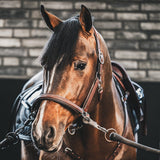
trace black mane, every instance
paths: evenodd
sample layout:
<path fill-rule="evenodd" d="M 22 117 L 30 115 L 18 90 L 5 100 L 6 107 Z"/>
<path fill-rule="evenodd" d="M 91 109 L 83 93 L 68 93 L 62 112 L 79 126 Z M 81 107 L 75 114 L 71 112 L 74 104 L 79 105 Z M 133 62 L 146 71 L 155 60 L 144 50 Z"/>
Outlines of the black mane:
<path fill-rule="evenodd" d="M 78 37 L 79 29 L 80 31 L 81 26 L 79 22 L 78 17 L 73 17 L 69 19 L 60 24 L 55 28 L 55 32 L 52 35 L 43 53 L 41 60 L 41 65 L 45 67 L 46 69 L 50 70 L 52 69 L 54 64 L 60 61 L 61 57 L 63 57 L 62 63 L 60 63 L 64 65 L 67 63 L 72 59 L 74 51 Z"/>

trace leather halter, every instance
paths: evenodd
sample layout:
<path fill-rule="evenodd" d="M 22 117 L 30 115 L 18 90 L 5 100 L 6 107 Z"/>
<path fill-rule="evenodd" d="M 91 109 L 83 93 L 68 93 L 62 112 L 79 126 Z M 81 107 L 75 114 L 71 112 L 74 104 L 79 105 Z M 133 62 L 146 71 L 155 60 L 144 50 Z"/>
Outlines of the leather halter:
<path fill-rule="evenodd" d="M 96 41 L 97 57 L 97 67 L 95 80 L 94 80 L 89 92 L 83 104 L 83 106 L 82 108 L 74 103 L 63 97 L 58 95 L 50 94 L 42 94 L 36 98 L 33 104 L 33 110 L 35 110 L 37 105 L 43 100 L 49 100 L 60 104 L 73 110 L 77 113 L 81 114 L 82 115 L 83 113 L 88 111 L 89 107 L 94 96 L 98 88 L 98 93 L 101 94 L 102 94 L 103 90 L 101 86 L 101 78 L 102 66 L 104 63 L 104 59 L 103 54 L 100 49 L 100 45 L 97 32 L 95 28 L 93 26 L 95 39 Z"/>

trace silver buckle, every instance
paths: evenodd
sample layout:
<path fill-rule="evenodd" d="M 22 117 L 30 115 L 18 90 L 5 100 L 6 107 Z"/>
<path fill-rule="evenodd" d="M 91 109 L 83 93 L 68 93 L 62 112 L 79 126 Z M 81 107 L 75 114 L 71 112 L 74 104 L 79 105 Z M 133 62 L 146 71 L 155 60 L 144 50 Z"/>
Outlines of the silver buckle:
<path fill-rule="evenodd" d="M 99 60 L 101 64 L 104 64 L 104 57 L 102 52 L 100 50 L 99 53 Z"/>

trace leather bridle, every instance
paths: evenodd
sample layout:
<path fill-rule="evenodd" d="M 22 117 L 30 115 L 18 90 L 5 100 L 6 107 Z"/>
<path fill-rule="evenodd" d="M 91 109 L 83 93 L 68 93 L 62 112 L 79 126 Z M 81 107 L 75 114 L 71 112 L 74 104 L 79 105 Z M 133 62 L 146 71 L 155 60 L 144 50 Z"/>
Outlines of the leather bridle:
<path fill-rule="evenodd" d="M 60 104 L 65 107 L 67 107 L 72 110 L 79 114 L 83 115 L 85 113 L 83 112 L 88 112 L 89 108 L 89 107 L 96 92 L 98 89 L 98 93 L 101 95 L 103 91 L 101 84 L 102 84 L 101 76 L 102 70 L 102 66 L 104 63 L 104 58 L 103 54 L 100 49 L 100 45 L 98 37 L 98 34 L 95 28 L 93 26 L 94 32 L 94 34 L 96 42 L 97 61 L 96 75 L 91 87 L 87 96 L 84 102 L 82 107 L 79 106 L 67 99 L 61 96 L 47 93 L 39 95 L 35 100 L 33 104 L 33 110 L 37 108 L 41 101 L 46 100 L 52 101 Z"/>
<path fill-rule="evenodd" d="M 104 133 L 106 141 L 110 143 L 111 142 L 112 142 L 109 137 L 110 133 L 116 133 L 116 129 L 112 128 L 107 129 L 99 125 L 93 120 L 90 117 L 89 112 L 88 114 L 89 107 L 91 103 L 96 92 L 97 91 L 99 95 L 99 99 L 101 99 L 103 91 L 102 84 L 101 76 L 102 72 L 102 66 L 104 63 L 104 58 L 103 54 L 100 49 L 100 45 L 98 37 L 98 34 L 95 28 L 93 28 L 94 30 L 94 34 L 96 42 L 97 63 L 96 74 L 95 78 L 90 89 L 88 94 L 82 106 L 83 107 L 81 107 L 67 99 L 61 96 L 52 94 L 42 94 L 37 98 L 36 99 L 33 104 L 33 109 L 37 108 L 38 107 L 35 107 L 39 105 L 41 101 L 46 100 L 52 101 L 62 105 L 62 106 L 72 110 L 81 115 L 83 119 L 83 123 L 86 124 L 88 124 L 101 131 Z M 121 148 L 121 144 L 119 143 L 118 142 L 114 149 L 114 151 L 107 159 L 109 160 L 116 156 L 115 153 L 116 153 L 117 155 Z M 71 152 L 70 149 L 66 151 L 65 152 L 70 155 L 70 152 L 72 156 L 70 157 L 75 157 L 72 155 L 77 155 L 72 150 Z M 126 125 L 126 120 L 125 123 L 123 133 L 125 133 Z M 79 156 L 75 156 L 77 157 L 73 159 L 80 159 Z"/>

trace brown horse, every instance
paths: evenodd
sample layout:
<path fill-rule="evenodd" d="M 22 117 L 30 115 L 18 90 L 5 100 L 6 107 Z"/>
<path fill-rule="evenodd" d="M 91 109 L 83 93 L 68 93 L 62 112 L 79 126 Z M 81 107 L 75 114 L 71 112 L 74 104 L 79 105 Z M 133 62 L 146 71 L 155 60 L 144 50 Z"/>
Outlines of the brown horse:
<path fill-rule="evenodd" d="M 95 94 L 91 95 L 90 103 L 87 100 L 87 106 L 86 110 L 92 119 L 105 128 L 114 128 L 118 134 L 123 135 L 128 139 L 135 140 L 130 121 L 123 108 L 123 104 L 117 90 L 113 79 L 111 62 L 108 50 L 104 40 L 100 34 L 95 30 L 92 24 L 91 14 L 88 9 L 84 6 L 81 7 L 80 16 L 73 17 L 65 21 L 63 21 L 45 10 L 42 5 L 41 11 L 45 21 L 49 28 L 54 32 L 45 48 L 44 52 L 41 58 L 41 62 L 43 67 L 43 73 L 41 73 L 30 81 L 31 84 L 43 75 L 43 95 L 57 95 L 72 103 L 82 107 L 85 103 L 90 91 Z M 66 130 L 73 124 L 82 123 L 81 115 L 72 110 L 72 108 L 63 105 L 52 100 L 43 99 L 39 105 L 38 111 L 35 119 L 32 125 L 32 133 L 33 145 L 22 141 L 22 159 L 27 160 L 38 159 L 43 160 L 66 159 L 75 159 L 77 158 L 72 158 L 75 153 L 85 160 L 105 160 L 113 159 L 122 160 L 136 159 L 136 149 L 134 149 L 125 145 L 121 145 L 116 142 L 110 143 L 106 141 L 102 132 L 91 126 L 83 124 L 83 126 L 76 128 L 76 132 L 75 135 L 70 135 Z M 71 156 L 65 153 L 64 148 L 64 144 L 74 151 Z M 98 83 L 97 87 L 93 87 L 94 83 Z M 95 91 L 91 91 L 90 88 L 94 88 Z M 97 77 L 98 81 L 94 82 Z"/>

